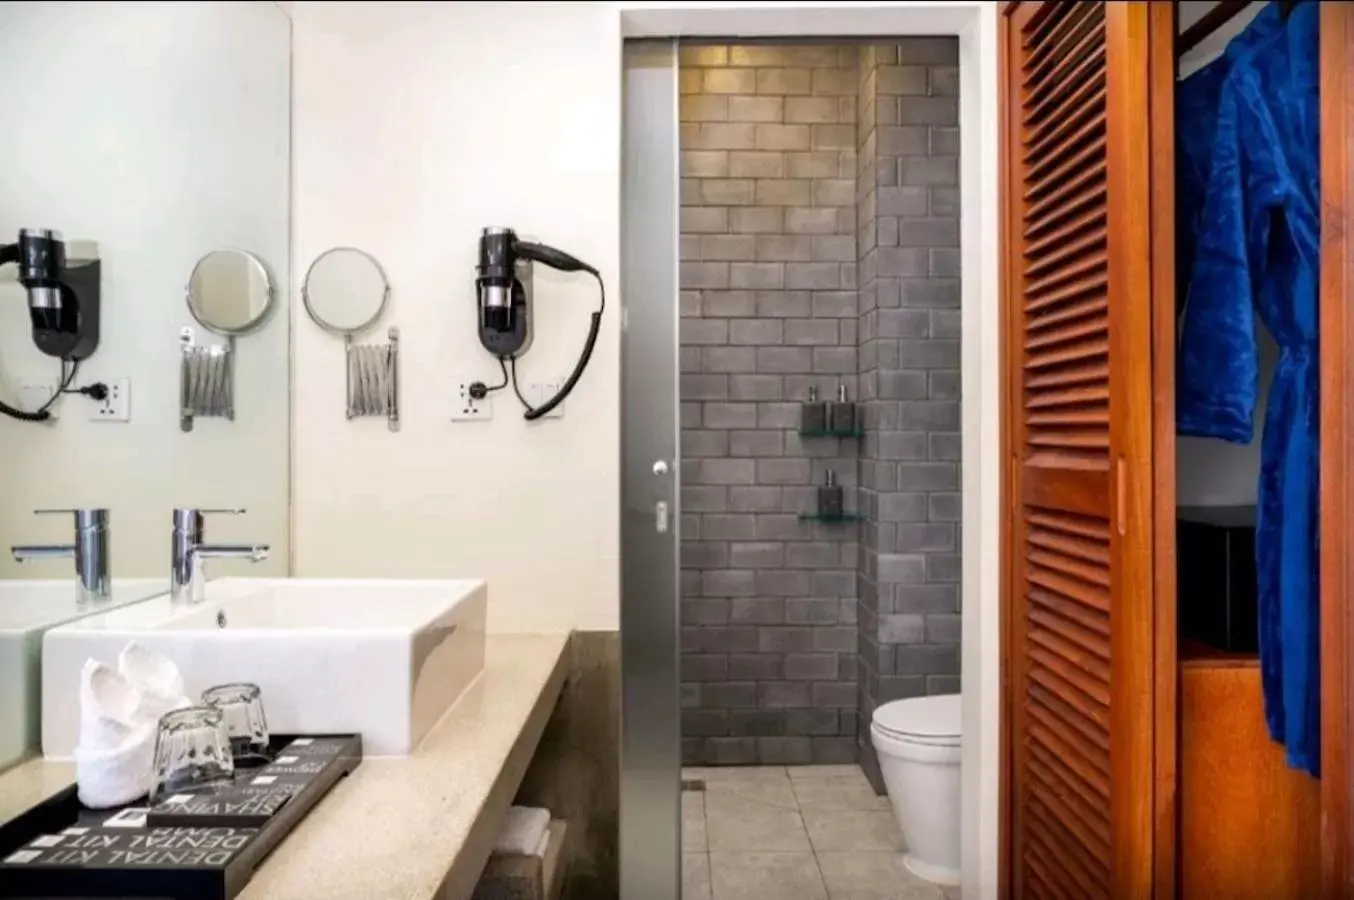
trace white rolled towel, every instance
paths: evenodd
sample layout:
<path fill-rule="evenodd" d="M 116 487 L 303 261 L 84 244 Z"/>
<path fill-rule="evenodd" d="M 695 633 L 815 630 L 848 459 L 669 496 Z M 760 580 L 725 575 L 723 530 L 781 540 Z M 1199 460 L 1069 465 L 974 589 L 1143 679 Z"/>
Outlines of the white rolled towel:
<path fill-rule="evenodd" d="M 550 839 L 550 832 L 548 828 L 542 832 L 541 837 L 535 850 L 532 855 L 539 858 L 544 858 L 548 850 Z"/>
<path fill-rule="evenodd" d="M 185 693 L 184 681 L 179 669 L 171 659 L 132 640 L 123 648 L 118 659 L 118 671 L 135 686 L 139 695 L 139 701 L 132 715 L 139 720 L 151 720 L 156 722 L 166 713 L 193 705 L 191 700 Z"/>
<path fill-rule="evenodd" d="M 496 844 L 494 852 L 507 855 L 538 856 L 543 854 L 542 843 L 550 822 L 550 813 L 548 809 L 517 806 L 512 806 L 509 810 Z"/>
<path fill-rule="evenodd" d="M 153 780 L 154 746 L 159 719 L 168 712 L 192 705 L 184 690 L 182 675 L 171 660 L 132 641 L 120 652 L 117 670 L 91 658 L 83 668 L 80 694 L 81 722 L 79 741 L 74 753 L 77 777 L 77 796 L 89 808 L 107 808 L 131 802 L 147 794 Z"/>
<path fill-rule="evenodd" d="M 78 799 L 88 808 L 102 809 L 129 803 L 148 793 L 152 778 L 156 721 L 139 718 L 136 713 L 141 699 L 136 687 L 115 669 L 91 659 L 83 668 L 80 697 L 81 707 L 81 726 L 79 742 L 74 751 Z"/>

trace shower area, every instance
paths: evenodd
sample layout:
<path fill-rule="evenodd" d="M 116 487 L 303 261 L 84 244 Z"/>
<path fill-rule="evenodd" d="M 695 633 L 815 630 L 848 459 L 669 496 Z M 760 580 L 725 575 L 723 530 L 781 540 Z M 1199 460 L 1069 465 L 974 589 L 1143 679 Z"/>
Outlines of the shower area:
<path fill-rule="evenodd" d="M 954 38 L 922 37 L 887 43 L 684 43 L 679 50 L 680 187 L 681 637 L 682 758 L 686 767 L 858 764 L 880 789 L 869 738 L 870 715 L 889 700 L 960 690 L 960 360 L 958 48 Z M 853 419 L 821 414 L 810 399 L 832 406 L 843 394 L 856 408 Z M 818 490 L 830 481 L 842 489 L 842 513 Z"/>

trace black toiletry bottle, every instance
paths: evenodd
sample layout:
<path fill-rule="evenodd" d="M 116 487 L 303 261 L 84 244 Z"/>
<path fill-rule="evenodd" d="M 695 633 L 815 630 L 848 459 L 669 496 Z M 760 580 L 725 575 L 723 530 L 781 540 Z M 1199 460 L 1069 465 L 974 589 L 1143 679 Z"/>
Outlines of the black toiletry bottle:
<path fill-rule="evenodd" d="M 827 409 L 825 404 L 818 400 L 817 387 L 810 386 L 809 391 L 809 400 L 803 404 L 801 414 L 801 431 L 806 432 L 822 432 L 828 430 Z"/>
<path fill-rule="evenodd" d="M 829 430 L 838 434 L 846 434 L 853 433 L 856 428 L 856 403 L 847 401 L 847 391 L 846 384 L 839 384 L 837 402 L 830 404 L 828 408 Z"/>
<path fill-rule="evenodd" d="M 818 488 L 818 513 L 821 517 L 828 518 L 840 517 L 843 513 L 843 488 L 836 483 L 835 472 L 829 469 L 826 473 L 824 485 Z"/>

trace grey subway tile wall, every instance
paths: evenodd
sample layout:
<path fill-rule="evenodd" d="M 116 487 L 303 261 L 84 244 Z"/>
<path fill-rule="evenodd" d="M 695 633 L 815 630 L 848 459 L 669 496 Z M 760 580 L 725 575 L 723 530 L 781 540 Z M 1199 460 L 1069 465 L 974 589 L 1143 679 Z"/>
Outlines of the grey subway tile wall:
<path fill-rule="evenodd" d="M 960 401 L 957 41 L 951 38 L 909 38 L 895 44 L 862 46 L 859 53 L 857 218 L 859 259 L 860 377 L 866 434 L 861 449 L 860 501 L 862 510 L 857 673 L 860 757 L 872 779 L 878 777 L 869 735 L 869 720 L 876 706 L 894 699 L 959 690 L 959 435 Z"/>
<path fill-rule="evenodd" d="M 958 291 L 957 44 L 927 37 L 887 46 L 800 44 L 690 45 L 680 50 L 681 112 L 682 685 L 684 760 L 690 764 L 792 764 L 854 761 L 874 705 L 891 698 L 954 688 L 958 673 Z M 821 398 L 834 399 L 841 383 L 862 408 L 863 439 L 799 435 L 800 404 L 813 386 Z M 846 489 L 848 507 L 866 514 L 860 525 L 800 521 L 830 469 Z"/>

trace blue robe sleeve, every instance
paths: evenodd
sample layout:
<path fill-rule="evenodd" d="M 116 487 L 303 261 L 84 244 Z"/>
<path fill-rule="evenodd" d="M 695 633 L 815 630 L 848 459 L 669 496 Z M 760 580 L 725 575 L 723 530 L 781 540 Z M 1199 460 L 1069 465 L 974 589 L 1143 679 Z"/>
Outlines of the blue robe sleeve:
<path fill-rule="evenodd" d="M 1229 84 L 1220 95 L 1213 154 L 1180 334 L 1177 362 L 1177 429 L 1180 434 L 1249 443 L 1253 434 L 1253 418 L 1258 389 L 1258 353 L 1255 335 L 1251 243 L 1248 239 L 1242 125 L 1245 107 Z"/>

